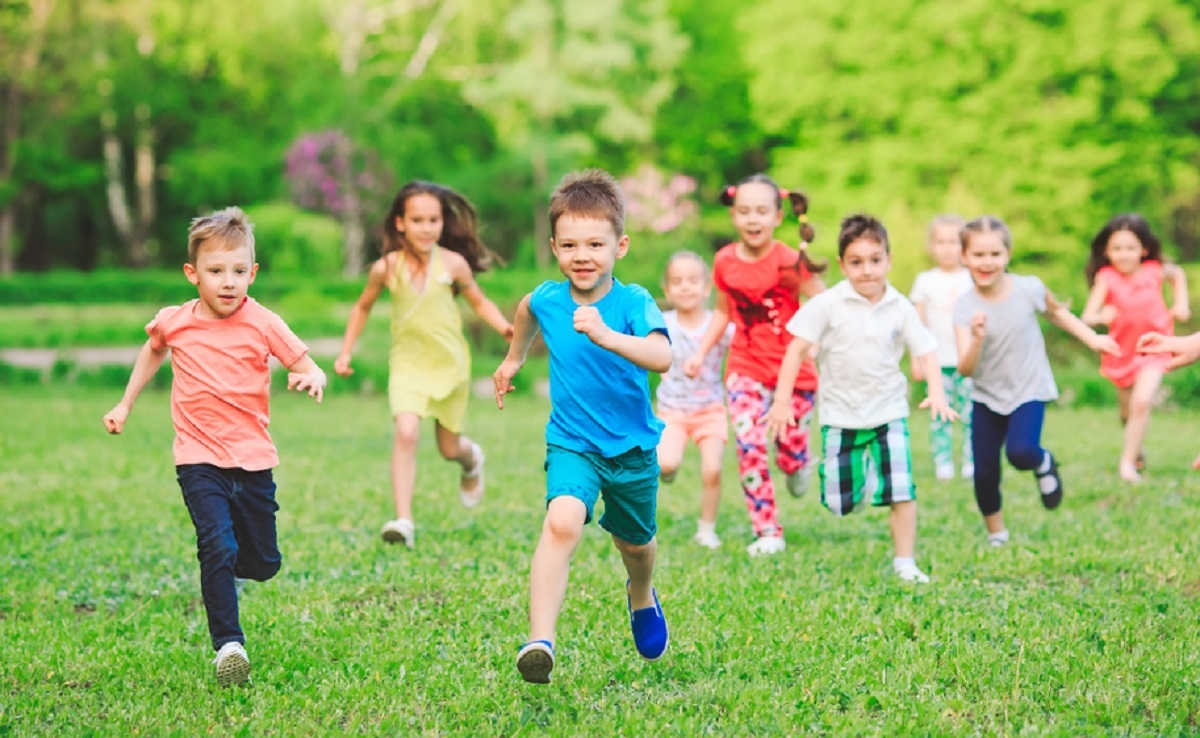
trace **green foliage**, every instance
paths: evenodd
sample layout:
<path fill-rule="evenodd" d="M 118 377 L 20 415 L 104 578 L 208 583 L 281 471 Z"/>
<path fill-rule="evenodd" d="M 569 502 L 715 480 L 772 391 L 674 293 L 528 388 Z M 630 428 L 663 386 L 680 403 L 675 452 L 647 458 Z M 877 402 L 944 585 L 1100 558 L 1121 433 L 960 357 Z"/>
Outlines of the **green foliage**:
<path fill-rule="evenodd" d="M 245 208 L 246 213 L 254 225 L 256 245 L 256 257 L 261 269 L 285 275 L 316 275 L 326 277 L 339 273 L 342 258 L 341 251 L 343 232 L 342 225 L 334 218 L 309 212 L 286 202 L 272 202 Z"/>

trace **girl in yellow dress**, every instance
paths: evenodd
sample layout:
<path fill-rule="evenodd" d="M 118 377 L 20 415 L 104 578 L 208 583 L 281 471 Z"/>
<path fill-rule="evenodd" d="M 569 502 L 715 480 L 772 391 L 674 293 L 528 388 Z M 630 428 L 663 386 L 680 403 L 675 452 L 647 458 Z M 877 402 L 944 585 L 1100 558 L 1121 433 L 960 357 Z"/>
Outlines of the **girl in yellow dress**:
<path fill-rule="evenodd" d="M 396 517 L 382 527 L 383 540 L 413 547 L 415 535 L 412 511 L 420 421 L 425 417 L 434 417 L 439 450 L 444 458 L 462 465 L 460 500 L 467 508 L 477 506 L 484 492 L 484 455 L 480 446 L 462 433 L 469 393 L 470 355 L 455 297 L 461 294 L 480 319 L 509 339 L 513 327 L 493 302 L 485 296 L 473 276 L 489 266 L 495 255 L 478 239 L 476 213 L 469 201 L 450 188 L 424 181 L 412 181 L 400 189 L 383 224 L 384 238 L 381 258 L 372 265 L 367 282 L 348 319 L 342 349 L 333 367 L 340 376 L 350 376 L 352 352 L 371 310 L 386 285 L 392 294 L 391 345 L 389 361 L 389 403 L 396 427 L 390 474 Z"/>

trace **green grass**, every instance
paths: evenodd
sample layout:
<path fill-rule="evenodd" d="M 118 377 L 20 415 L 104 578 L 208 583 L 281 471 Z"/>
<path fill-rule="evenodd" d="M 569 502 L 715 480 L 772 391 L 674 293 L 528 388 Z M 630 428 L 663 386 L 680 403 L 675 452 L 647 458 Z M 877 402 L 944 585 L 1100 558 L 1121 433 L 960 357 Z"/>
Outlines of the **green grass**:
<path fill-rule="evenodd" d="M 1040 509 L 1031 479 L 1008 470 L 1006 514 L 1014 542 L 1001 550 L 988 549 L 968 484 L 933 485 L 921 419 L 913 420 L 921 488 L 918 560 L 933 577 L 931 585 L 905 585 L 889 574 L 890 542 L 883 510 L 836 520 L 811 497 L 781 502 L 789 549 L 775 558 L 750 560 L 742 549 L 751 536 L 729 458 L 719 528 L 726 546 L 714 554 L 689 544 L 698 503 L 695 455 L 661 496 L 658 586 L 673 631 L 666 659 L 647 665 L 636 656 L 628 633 L 619 556 L 599 529 L 590 525 L 578 552 L 559 632 L 559 663 L 550 686 L 521 683 L 512 662 L 526 629 L 528 564 L 542 522 L 544 401 L 517 395 L 503 414 L 479 400 L 472 407 L 471 432 L 489 449 L 488 498 L 476 512 L 457 505 L 455 468 L 439 459 L 427 429 L 418 472 L 418 547 L 412 552 L 381 544 L 377 528 L 390 514 L 386 480 L 391 436 L 383 399 L 337 394 L 320 407 L 299 396 L 275 396 L 272 431 L 284 461 L 277 471 L 284 569 L 274 581 L 246 587 L 241 610 L 254 669 L 252 687 L 224 691 L 214 684 L 191 528 L 171 469 L 169 404 L 163 392 L 144 395 L 121 438 L 104 435 L 99 419 L 120 393 L 22 387 L 4 395 L 5 430 L 0 435 L 0 572 L 0 735 L 58 734 L 427 735 L 1196 735 L 1200 730 L 1200 572 L 1197 568 L 1200 484 L 1187 465 L 1199 449 L 1195 414 L 1159 413 L 1152 422 L 1149 483 L 1133 490 L 1115 482 L 1118 425 L 1112 411 L 1051 409 L 1045 440 L 1062 459 L 1067 501 L 1053 514 Z"/>

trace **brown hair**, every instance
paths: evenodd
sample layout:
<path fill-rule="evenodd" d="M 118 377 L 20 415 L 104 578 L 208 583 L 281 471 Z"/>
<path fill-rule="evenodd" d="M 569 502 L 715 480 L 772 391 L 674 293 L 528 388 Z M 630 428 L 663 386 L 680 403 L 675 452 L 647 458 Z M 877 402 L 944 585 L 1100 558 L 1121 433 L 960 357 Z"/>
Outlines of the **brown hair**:
<path fill-rule="evenodd" d="M 567 215 L 609 221 L 618 239 L 624 234 L 625 202 L 618 184 L 611 174 L 601 169 L 589 169 L 566 175 L 552 194 L 549 207 L 549 223 L 553 238 L 557 222 L 563 215 Z"/>
<path fill-rule="evenodd" d="M 243 211 L 237 207 L 228 207 L 210 214 L 192 219 L 188 234 L 188 263 L 195 266 L 199 250 L 210 243 L 226 250 L 235 250 L 245 247 L 250 251 L 251 262 L 255 261 L 255 242 L 253 234 L 253 226 Z"/>
<path fill-rule="evenodd" d="M 464 257 L 474 274 L 486 271 L 499 258 L 479 238 L 476 210 L 469 200 L 451 188 L 423 180 L 414 180 L 404 185 L 397 194 L 383 223 L 383 240 L 381 251 L 383 255 L 407 248 L 407 242 L 396 226 L 396 220 L 403 217 L 407 201 L 414 196 L 424 194 L 435 197 L 441 205 L 443 224 L 439 245 Z"/>
<path fill-rule="evenodd" d="M 890 253 L 890 244 L 885 226 L 876 218 L 868 214 L 854 214 L 843 219 L 838 238 L 838 250 L 839 258 L 843 257 L 848 246 L 855 241 L 862 239 L 873 241 L 883 246 L 886 252 Z"/>
<path fill-rule="evenodd" d="M 961 242 L 964 250 L 969 246 L 971 234 L 996 232 L 1000 233 L 1006 250 L 1011 252 L 1012 244 L 1011 232 L 1003 220 L 997 217 L 988 215 L 981 215 L 966 223 L 960 233 Z"/>
<path fill-rule="evenodd" d="M 735 185 L 729 185 L 722 189 L 720 199 L 721 204 L 731 207 L 735 204 L 737 191 L 742 185 L 756 183 L 769 185 L 774 191 L 776 196 L 776 208 L 781 209 L 784 198 L 789 201 L 793 215 L 799 220 L 800 252 L 801 263 L 811 274 L 820 274 L 828 268 L 828 263 L 818 264 L 811 259 L 805 246 L 815 240 L 815 230 L 808 221 L 809 198 L 803 191 L 782 188 L 770 177 L 762 173 L 756 173 L 741 180 Z"/>

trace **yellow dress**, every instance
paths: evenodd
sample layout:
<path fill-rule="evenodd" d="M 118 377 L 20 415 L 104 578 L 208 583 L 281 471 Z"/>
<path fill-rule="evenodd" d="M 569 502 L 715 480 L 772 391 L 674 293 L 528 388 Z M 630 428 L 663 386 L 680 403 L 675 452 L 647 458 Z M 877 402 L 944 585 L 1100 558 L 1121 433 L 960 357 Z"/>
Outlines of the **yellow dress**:
<path fill-rule="evenodd" d="M 441 426 L 454 433 L 462 432 L 469 394 L 470 351 L 462 329 L 462 320 L 453 290 L 453 281 L 444 266 L 441 247 L 435 246 L 431 252 L 423 292 L 413 289 L 403 253 L 396 259 L 392 283 L 392 342 L 389 358 L 389 403 L 393 417 L 403 413 L 413 413 L 423 417 L 434 417 Z"/>

